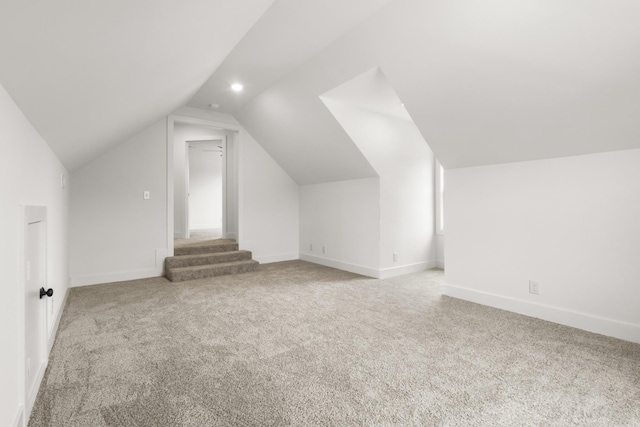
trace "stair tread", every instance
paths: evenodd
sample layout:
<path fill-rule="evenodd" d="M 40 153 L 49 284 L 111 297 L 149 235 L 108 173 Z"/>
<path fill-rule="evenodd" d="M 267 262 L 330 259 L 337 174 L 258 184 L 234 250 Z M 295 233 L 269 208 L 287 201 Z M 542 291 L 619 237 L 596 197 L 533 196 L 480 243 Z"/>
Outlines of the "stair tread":
<path fill-rule="evenodd" d="M 250 251 L 244 250 L 235 250 L 231 251 L 218 252 L 206 253 L 201 253 L 181 255 L 176 255 L 172 257 L 167 258 L 180 259 L 203 258 L 212 256 L 217 257 L 222 257 L 226 255 L 235 254 L 243 254 L 250 253 Z"/>

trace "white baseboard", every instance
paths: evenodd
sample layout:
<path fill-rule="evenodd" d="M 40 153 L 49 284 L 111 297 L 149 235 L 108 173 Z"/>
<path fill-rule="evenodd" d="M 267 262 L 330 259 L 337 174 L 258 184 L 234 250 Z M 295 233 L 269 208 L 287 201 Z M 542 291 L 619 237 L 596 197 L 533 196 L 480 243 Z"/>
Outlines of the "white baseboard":
<path fill-rule="evenodd" d="M 126 271 L 117 272 L 94 275 L 89 275 L 72 277 L 71 287 L 76 287 L 100 284 L 117 282 L 147 278 L 156 277 L 160 277 L 162 274 L 155 268 L 153 269 L 146 269 Z"/>
<path fill-rule="evenodd" d="M 261 263 L 261 264 L 265 264 L 286 261 L 295 260 L 299 259 L 299 253 L 292 253 L 290 254 L 267 255 L 265 256 L 253 256 L 253 259 Z"/>
<path fill-rule="evenodd" d="M 417 272 L 435 268 L 436 266 L 436 261 L 428 261 L 401 266 L 382 269 L 379 272 L 379 278 L 383 279 L 403 275 Z"/>
<path fill-rule="evenodd" d="M 19 405 L 18 410 L 16 416 L 12 425 L 12 427 L 24 427 L 26 423 L 25 424 L 24 415 L 24 407 Z"/>
<path fill-rule="evenodd" d="M 640 344 L 640 325 L 628 323 L 589 314 L 531 302 L 479 291 L 454 285 L 447 284 L 443 286 L 443 295 L 485 305 L 544 320 L 624 340 Z"/>
<path fill-rule="evenodd" d="M 444 271 L 445 267 L 445 263 L 444 260 L 437 260 L 436 263 L 436 268 L 443 269 Z"/>
<path fill-rule="evenodd" d="M 327 258 L 324 258 L 309 254 L 301 253 L 299 258 L 302 260 L 325 266 L 334 268 L 374 278 L 379 278 L 380 272 L 378 269 L 347 263 L 340 261 Z"/>

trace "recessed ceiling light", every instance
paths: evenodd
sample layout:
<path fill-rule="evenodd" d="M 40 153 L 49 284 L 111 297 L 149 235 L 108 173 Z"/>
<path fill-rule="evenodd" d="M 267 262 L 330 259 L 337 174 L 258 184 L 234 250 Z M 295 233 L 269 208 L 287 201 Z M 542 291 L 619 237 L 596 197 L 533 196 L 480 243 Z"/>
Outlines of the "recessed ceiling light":
<path fill-rule="evenodd" d="M 243 85 L 239 83 L 234 83 L 231 85 L 231 89 L 236 92 L 239 92 L 243 90 Z"/>
<path fill-rule="evenodd" d="M 220 105 L 216 103 L 212 103 L 208 105 L 210 106 L 209 107 L 213 109 L 216 109 L 220 107 Z"/>

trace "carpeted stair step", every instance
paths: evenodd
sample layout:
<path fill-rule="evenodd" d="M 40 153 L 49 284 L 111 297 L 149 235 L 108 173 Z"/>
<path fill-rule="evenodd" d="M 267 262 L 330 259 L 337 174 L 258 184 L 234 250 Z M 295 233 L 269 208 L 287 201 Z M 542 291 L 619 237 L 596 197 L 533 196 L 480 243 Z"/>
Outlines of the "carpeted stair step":
<path fill-rule="evenodd" d="M 224 240 L 211 241 L 204 243 L 175 247 L 174 252 L 175 256 L 202 254 L 208 254 L 222 252 L 238 251 L 239 247 L 237 243 L 233 240 L 228 239 Z"/>
<path fill-rule="evenodd" d="M 171 282 L 176 282 L 206 278 L 211 277 L 255 271 L 258 267 L 259 263 L 254 260 L 242 260 L 217 264 L 201 265 L 173 268 L 168 268 L 166 272 L 166 276 Z"/>
<path fill-rule="evenodd" d="M 166 258 L 165 265 L 167 269 L 212 264 L 228 263 L 236 261 L 249 260 L 253 257 L 251 251 L 241 250 L 236 251 L 220 252 L 197 254 L 175 256 Z"/>

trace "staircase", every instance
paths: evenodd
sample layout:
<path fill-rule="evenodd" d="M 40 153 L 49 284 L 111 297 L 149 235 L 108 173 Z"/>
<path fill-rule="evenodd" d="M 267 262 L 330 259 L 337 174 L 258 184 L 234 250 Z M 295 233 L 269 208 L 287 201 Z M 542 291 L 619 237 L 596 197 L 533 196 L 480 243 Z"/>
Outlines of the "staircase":
<path fill-rule="evenodd" d="M 259 263 L 252 259 L 251 251 L 240 250 L 235 240 L 227 239 L 216 239 L 175 246 L 174 252 L 175 256 L 165 258 L 165 275 L 171 282 L 179 282 L 217 276 L 241 273 L 257 270 Z"/>

